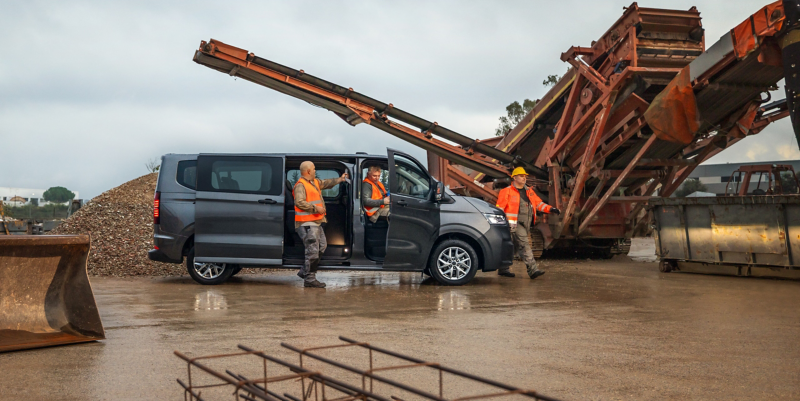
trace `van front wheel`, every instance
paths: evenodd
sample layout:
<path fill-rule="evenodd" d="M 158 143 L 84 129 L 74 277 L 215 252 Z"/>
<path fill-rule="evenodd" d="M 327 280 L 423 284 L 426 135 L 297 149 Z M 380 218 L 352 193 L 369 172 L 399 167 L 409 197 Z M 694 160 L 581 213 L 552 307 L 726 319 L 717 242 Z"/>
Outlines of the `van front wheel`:
<path fill-rule="evenodd" d="M 456 239 L 448 239 L 440 243 L 432 252 L 428 267 L 428 270 L 433 278 L 443 285 L 453 285 L 455 286 L 467 284 L 475 275 L 478 269 L 478 260 L 477 255 L 473 248 L 466 242 Z"/>
<path fill-rule="evenodd" d="M 235 265 L 233 265 L 222 263 L 211 263 L 195 262 L 194 258 L 195 252 L 193 246 L 188 255 L 186 261 L 186 265 L 189 275 L 197 282 L 204 285 L 215 285 L 220 284 L 228 280 L 234 273 Z"/>

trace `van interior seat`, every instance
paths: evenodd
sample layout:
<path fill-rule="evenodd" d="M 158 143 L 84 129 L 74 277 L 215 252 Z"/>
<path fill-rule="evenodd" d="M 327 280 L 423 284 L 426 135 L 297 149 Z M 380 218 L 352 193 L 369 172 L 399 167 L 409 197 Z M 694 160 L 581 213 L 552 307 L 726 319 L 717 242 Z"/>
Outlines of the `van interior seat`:
<path fill-rule="evenodd" d="M 232 190 L 239 190 L 240 188 L 237 181 L 229 177 L 220 177 L 219 181 L 221 189 Z"/>

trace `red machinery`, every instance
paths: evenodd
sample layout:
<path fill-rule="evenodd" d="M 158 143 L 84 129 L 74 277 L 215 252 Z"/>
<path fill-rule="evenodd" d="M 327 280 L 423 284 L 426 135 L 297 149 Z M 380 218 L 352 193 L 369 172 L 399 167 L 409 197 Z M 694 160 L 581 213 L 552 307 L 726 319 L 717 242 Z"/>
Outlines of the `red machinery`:
<path fill-rule="evenodd" d="M 742 166 L 731 174 L 726 187 L 725 196 L 766 195 L 780 195 L 797 193 L 800 188 L 800 182 L 797 178 L 794 170 L 791 165 L 766 165 L 756 165 Z M 783 172 L 790 173 L 789 177 L 793 183 L 794 189 L 790 191 L 791 188 L 784 188 L 782 177 Z M 756 187 L 751 191 L 752 178 L 758 173 L 758 179 L 755 183 Z M 764 188 L 761 187 L 763 182 Z"/>
<path fill-rule="evenodd" d="M 330 110 L 350 124 L 367 123 L 429 151 L 429 170 L 456 191 L 494 201 L 499 188 L 509 184 L 509 169 L 523 165 L 531 174 L 531 183 L 543 199 L 565 211 L 561 216 L 548 215 L 538 220 L 532 239 L 536 252 L 556 246 L 585 246 L 605 248 L 609 253 L 625 251 L 625 240 L 646 230 L 645 201 L 655 192 L 668 197 L 698 165 L 744 137 L 760 132 L 771 122 L 791 114 L 796 134 L 800 136 L 800 110 L 795 99 L 800 90 L 796 64 L 800 64 L 799 4 L 778 1 L 762 8 L 706 49 L 700 14 L 694 7 L 688 11 L 641 8 L 634 2 L 600 39 L 588 47 L 571 47 L 560 58 L 573 66 L 520 123 L 502 138 L 475 140 L 352 90 L 258 57 L 247 51 L 213 40 L 202 43 L 193 60 L 198 63 L 251 81 Z M 785 75 L 787 100 L 769 103 L 769 93 Z"/>

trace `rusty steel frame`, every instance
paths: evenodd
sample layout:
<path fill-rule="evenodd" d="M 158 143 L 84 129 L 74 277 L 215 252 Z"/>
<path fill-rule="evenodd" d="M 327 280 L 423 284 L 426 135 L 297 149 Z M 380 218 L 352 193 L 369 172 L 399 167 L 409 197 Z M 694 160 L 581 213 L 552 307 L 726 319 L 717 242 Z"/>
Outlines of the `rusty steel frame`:
<path fill-rule="evenodd" d="M 592 220 L 606 203 L 614 192 L 617 190 L 623 181 L 637 165 L 639 161 L 655 142 L 657 138 L 655 135 L 651 135 L 647 141 L 638 152 L 630 163 L 617 178 L 604 195 L 584 218 L 584 220 L 580 225 L 576 234 L 579 235 L 586 229 Z"/>
<path fill-rule="evenodd" d="M 535 400 L 554 401 L 558 400 L 531 390 L 520 388 L 423 360 L 340 336 L 341 344 L 303 348 L 299 348 L 282 342 L 281 346 L 298 354 L 299 364 L 294 364 L 243 345 L 237 345 L 241 352 L 195 357 L 188 356 L 178 351 L 173 353 L 187 363 L 187 382 L 177 378 L 178 384 L 183 388 L 185 400 L 203 400 L 201 393 L 203 389 L 222 387 L 232 388 L 234 399 L 278 401 L 382 401 L 397 401 L 401 399 L 392 394 L 386 395 L 375 393 L 374 382 L 379 382 L 392 388 L 408 392 L 432 401 L 460 401 L 484 399 L 513 395 L 521 395 Z M 427 368 L 435 370 L 438 375 L 438 395 L 413 386 L 375 374 L 382 371 L 415 369 L 413 368 Z M 260 358 L 259 369 L 263 373 L 260 378 L 250 379 L 245 376 L 227 369 L 223 372 L 213 369 L 202 361 L 241 357 L 254 356 Z M 491 392 L 456 398 L 446 398 L 444 388 L 444 373 L 497 389 Z M 369 369 L 365 370 L 321 355 L 317 351 L 344 347 L 365 349 L 369 357 Z M 317 370 L 307 369 L 304 365 L 304 356 L 323 363 L 328 367 L 344 370 L 361 377 L 360 387 Z M 269 389 L 269 383 L 293 381 L 299 384 L 299 396 L 288 393 L 280 394 Z M 375 353 L 403 362 L 378 367 L 375 366 Z M 211 384 L 195 384 L 197 374 L 193 372 L 193 367 L 215 379 Z M 289 374 L 270 374 L 270 364 L 277 364 L 282 371 L 289 370 Z M 329 398 L 326 392 L 332 390 L 345 395 L 337 398 Z"/>
<path fill-rule="evenodd" d="M 473 140 L 385 104 L 334 84 L 256 57 L 251 53 L 216 41 L 202 42 L 198 52 L 232 63 L 227 70 L 211 64 L 205 65 L 252 81 L 331 110 L 351 125 L 365 122 L 452 162 L 439 165 L 440 179 L 447 183 L 457 183 L 463 191 L 494 202 L 498 189 L 506 183 L 510 168 L 520 165 L 532 170 L 540 181 L 533 183 L 540 189 L 547 187 L 550 192 L 550 203 L 565 211 L 561 220 L 551 231 L 558 237 L 568 238 L 581 236 L 607 238 L 604 233 L 618 233 L 618 227 L 608 222 L 619 217 L 619 224 L 631 229 L 639 226 L 638 215 L 644 205 L 641 199 L 659 187 L 661 197 L 670 195 L 698 165 L 744 137 L 759 133 L 770 123 L 790 115 L 787 106 L 761 108 L 751 122 L 754 103 L 732 112 L 726 118 L 737 116 L 736 127 L 717 127 L 695 134 L 695 139 L 672 156 L 645 156 L 646 150 L 657 148 L 644 117 L 656 92 L 634 94 L 634 81 L 665 86 L 687 65 L 706 50 L 699 11 L 693 7 L 687 11 L 641 8 L 634 2 L 613 25 L 590 47 L 570 47 L 560 58 L 572 66 L 522 121 L 502 138 L 485 141 Z M 696 92 L 713 84 L 714 78 L 735 66 L 740 59 L 729 54 L 715 60 L 690 83 Z M 628 161 L 635 152 L 635 160 L 621 170 L 605 167 L 607 159 L 622 152 Z M 536 154 L 518 154 L 533 133 L 540 148 Z M 277 83 L 258 82 L 245 71 L 253 71 Z M 628 187 L 625 197 L 615 196 L 614 192 L 624 184 Z M 767 36 L 779 34 L 773 21 Z M 639 35 L 639 27 L 657 35 Z M 454 165 L 465 166 L 474 171 L 468 174 Z M 550 127 L 554 128 L 553 135 L 543 139 Z M 595 227 L 592 222 L 598 215 L 602 220 Z M 595 187 L 589 197 L 584 189 Z M 433 137 L 438 135 L 456 146 Z M 553 115 L 562 106 L 561 116 Z M 546 243 L 553 244 L 553 238 L 546 238 Z"/>

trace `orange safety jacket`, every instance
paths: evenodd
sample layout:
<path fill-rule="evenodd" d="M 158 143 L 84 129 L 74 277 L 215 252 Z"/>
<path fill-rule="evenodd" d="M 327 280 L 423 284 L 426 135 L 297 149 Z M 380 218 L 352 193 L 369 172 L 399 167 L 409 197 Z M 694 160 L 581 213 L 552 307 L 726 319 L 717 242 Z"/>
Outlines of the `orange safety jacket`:
<path fill-rule="evenodd" d="M 507 186 L 509 187 L 504 188 L 499 192 L 496 206 L 502 209 L 506 215 L 509 223 L 517 223 L 520 206 L 520 195 L 518 189 L 512 185 Z M 549 214 L 552 207 L 541 200 L 529 186 L 526 190 L 527 195 L 534 209 Z M 535 223 L 536 219 L 535 213 L 533 213 L 532 219 L 532 223 Z"/>
<path fill-rule="evenodd" d="M 314 185 L 305 179 L 301 177 L 294 186 L 302 184 L 304 186 L 306 194 L 306 201 L 314 205 L 320 205 L 325 206 L 319 188 L 321 187 L 321 183 L 316 177 L 314 180 Z M 324 216 L 323 214 L 319 214 L 315 212 L 308 212 L 301 209 L 295 204 L 294 208 L 295 210 L 295 221 L 300 222 L 307 222 L 321 220 Z M 293 191 L 293 197 L 294 195 L 294 189 Z"/>
<path fill-rule="evenodd" d="M 385 196 L 386 192 L 384 185 L 379 180 L 377 184 L 367 178 L 362 181 L 372 184 L 372 188 L 371 199 L 377 200 L 380 199 L 382 200 Z M 370 207 L 372 208 L 365 207 L 365 210 L 368 216 L 374 215 L 380 208 L 384 208 L 386 206 L 382 204 L 378 207 Z"/>

